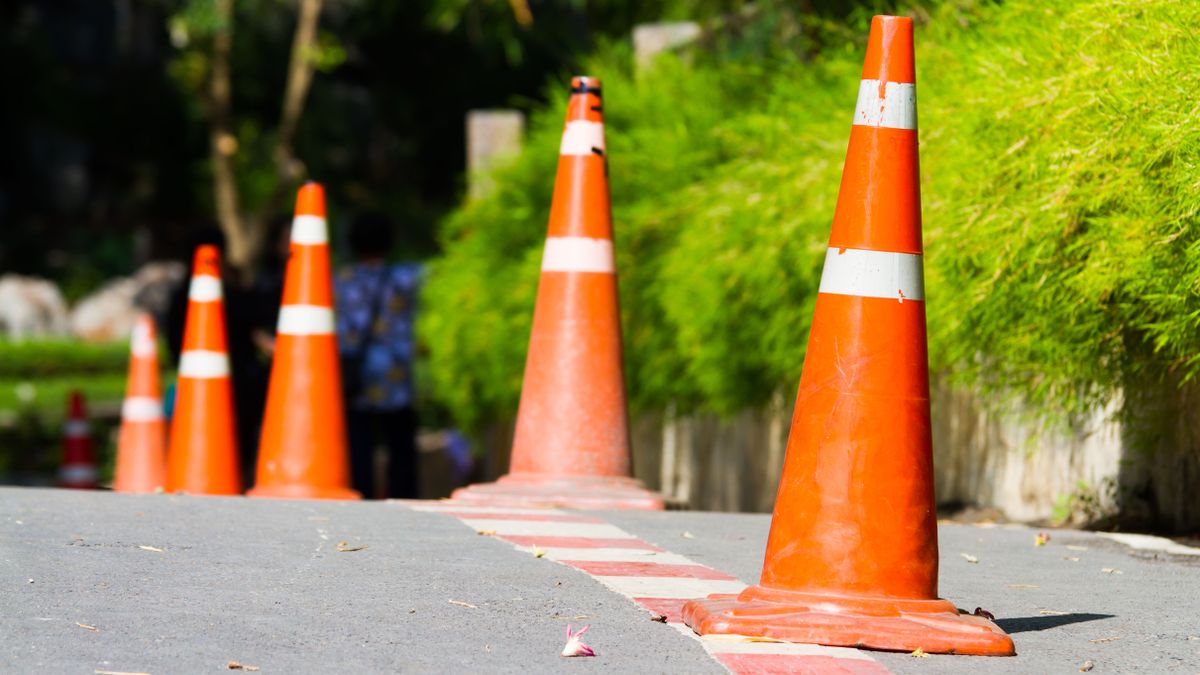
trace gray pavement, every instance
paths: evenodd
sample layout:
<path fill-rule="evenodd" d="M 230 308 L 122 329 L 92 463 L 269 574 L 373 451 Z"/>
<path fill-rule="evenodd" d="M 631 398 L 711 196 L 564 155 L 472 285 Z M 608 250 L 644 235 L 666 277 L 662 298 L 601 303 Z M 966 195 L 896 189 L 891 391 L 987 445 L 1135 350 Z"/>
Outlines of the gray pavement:
<path fill-rule="evenodd" d="M 415 512 L 397 503 L 300 502 L 0 488 L 0 673 L 91 673 L 99 671 L 162 673 L 226 672 L 230 660 L 261 667 L 261 672 L 567 672 L 722 673 L 697 642 L 648 619 L 647 613 L 579 571 L 516 550 L 503 541 L 480 536 L 448 515 Z M 1096 672 L 1200 672 L 1200 558 L 1135 550 L 1092 534 L 1052 530 L 1049 545 L 1034 547 L 1034 529 L 942 525 L 941 594 L 965 608 L 984 607 L 1014 636 L 1020 656 L 1006 659 L 872 653 L 896 673 L 1069 673 L 1090 659 Z M 649 542 L 754 583 L 760 570 L 770 516 L 679 512 L 609 513 L 599 516 Z M 559 656 L 567 623 L 593 625 L 585 640 L 597 650 L 597 658 L 565 659 Z M 338 552 L 341 541 L 365 550 Z"/>

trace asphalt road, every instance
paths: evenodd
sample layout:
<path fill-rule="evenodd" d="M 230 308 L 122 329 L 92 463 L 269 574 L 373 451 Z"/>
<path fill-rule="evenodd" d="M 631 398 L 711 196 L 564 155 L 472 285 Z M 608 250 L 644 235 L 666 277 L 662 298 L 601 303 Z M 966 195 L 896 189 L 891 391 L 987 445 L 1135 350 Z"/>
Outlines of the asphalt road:
<path fill-rule="evenodd" d="M 92 673 L 99 671 L 166 673 L 228 672 L 229 661 L 260 667 L 262 672 L 553 672 L 722 673 L 698 642 L 648 618 L 647 613 L 583 573 L 478 534 L 450 516 L 413 511 L 401 503 L 302 502 L 0 488 L 0 673 Z M 941 595 L 965 608 L 985 607 L 1012 636 L 1020 655 L 1012 659 L 871 653 L 895 673 L 1069 673 L 1092 660 L 1095 672 L 1200 672 L 1200 557 L 1134 549 L 1093 534 L 1055 530 L 1046 546 L 1034 547 L 1035 530 L 942 525 Z M 648 542 L 753 583 L 757 581 L 770 517 L 765 515 L 607 512 L 598 516 Z M 596 658 L 560 658 L 566 623 L 592 625 L 585 641 L 597 650 Z"/>

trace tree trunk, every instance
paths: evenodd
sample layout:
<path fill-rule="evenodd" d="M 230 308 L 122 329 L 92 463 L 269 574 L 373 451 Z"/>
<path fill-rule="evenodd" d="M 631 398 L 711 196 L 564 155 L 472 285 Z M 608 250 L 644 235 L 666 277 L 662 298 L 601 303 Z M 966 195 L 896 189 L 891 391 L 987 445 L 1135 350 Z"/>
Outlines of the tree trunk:
<path fill-rule="evenodd" d="M 240 201 L 233 165 L 233 158 L 237 151 L 236 136 L 232 133 L 231 86 L 231 63 L 233 16 L 233 0 L 216 0 L 214 7 L 220 20 L 220 25 L 213 37 L 211 67 L 208 97 L 210 151 L 213 173 L 215 207 L 219 224 L 227 239 L 227 257 L 230 264 L 239 268 L 244 267 L 248 261 L 248 248 L 240 208 Z"/>
<path fill-rule="evenodd" d="M 221 26 L 214 35 L 208 98 L 209 106 L 210 155 L 213 166 L 214 197 L 217 217 L 228 244 L 227 256 L 229 264 L 243 273 L 253 266 L 261 250 L 270 216 L 283 208 L 284 198 L 304 172 L 304 165 L 293 156 L 293 143 L 313 74 L 312 51 L 316 42 L 317 28 L 322 0 L 300 0 L 276 145 L 272 156 L 277 166 L 275 186 L 266 202 L 253 214 L 242 213 L 233 159 L 237 151 L 237 139 L 233 132 L 231 65 L 233 18 L 233 0 L 214 0 Z"/>

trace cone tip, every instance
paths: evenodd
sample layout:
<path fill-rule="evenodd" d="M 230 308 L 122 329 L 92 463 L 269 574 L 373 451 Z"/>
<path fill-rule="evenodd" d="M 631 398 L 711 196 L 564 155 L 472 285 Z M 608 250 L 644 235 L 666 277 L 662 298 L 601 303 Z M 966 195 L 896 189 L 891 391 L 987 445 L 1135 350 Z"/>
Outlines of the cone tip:
<path fill-rule="evenodd" d="M 876 80 L 901 83 L 915 83 L 915 73 L 913 51 L 913 20 L 908 17 L 877 15 L 872 20 L 862 75 L 863 80 Z"/>
<path fill-rule="evenodd" d="M 192 276 L 213 276 L 220 277 L 220 251 L 215 245 L 209 244 L 205 244 L 197 247 L 194 258 Z"/>
<path fill-rule="evenodd" d="M 326 214 L 324 189 L 320 183 L 313 181 L 307 181 L 300 188 L 297 194 L 295 210 L 295 216 L 316 216 L 324 218 Z"/>
<path fill-rule="evenodd" d="M 595 77 L 584 75 L 573 76 L 571 83 L 571 93 L 592 93 L 598 96 L 601 94 L 602 83 L 600 79 Z"/>
<path fill-rule="evenodd" d="M 72 390 L 69 394 L 68 402 L 69 412 L 69 418 L 74 419 L 80 419 L 86 417 L 85 408 L 85 403 L 83 393 L 79 390 Z"/>

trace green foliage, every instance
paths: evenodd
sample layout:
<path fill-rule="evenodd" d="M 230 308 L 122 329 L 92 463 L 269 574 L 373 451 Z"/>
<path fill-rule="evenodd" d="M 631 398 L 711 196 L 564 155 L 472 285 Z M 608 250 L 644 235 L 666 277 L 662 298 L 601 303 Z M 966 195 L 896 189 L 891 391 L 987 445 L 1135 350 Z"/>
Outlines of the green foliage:
<path fill-rule="evenodd" d="M 125 342 L 91 344 L 65 340 L 48 340 L 44 341 L 0 341 L 0 380 L 11 379 L 17 380 L 22 379 L 33 380 L 71 375 L 82 378 L 94 375 L 124 373 L 128 363 L 129 347 Z"/>
<path fill-rule="evenodd" d="M 1200 232 L 1195 221 L 1200 204 L 1200 109 L 1189 92 L 1200 90 L 1199 6 L 1192 3 L 1013 0 L 1000 5 L 962 0 L 920 13 L 917 54 L 931 367 L 978 388 L 1027 398 L 1049 413 L 1076 412 L 1107 398 L 1131 380 L 1158 382 L 1169 373 L 1193 376 L 1200 367 Z M 766 50 L 771 58 L 663 58 L 652 71 L 632 77 L 625 46 L 604 47 L 588 64 L 590 73 L 604 79 L 611 181 L 625 327 L 627 373 L 635 408 L 676 404 L 725 412 L 761 403 L 777 388 L 794 388 L 801 366 L 859 78 L 867 17 L 806 37 L 822 50 L 813 58 L 788 58 L 789 50 Z M 431 351 L 430 386 L 466 426 L 513 412 L 518 397 L 566 88 L 558 81 L 549 91 L 559 104 L 533 118 L 526 152 L 497 175 L 497 193 L 464 206 L 443 224 L 444 256 L 433 264 L 420 330 Z"/>

